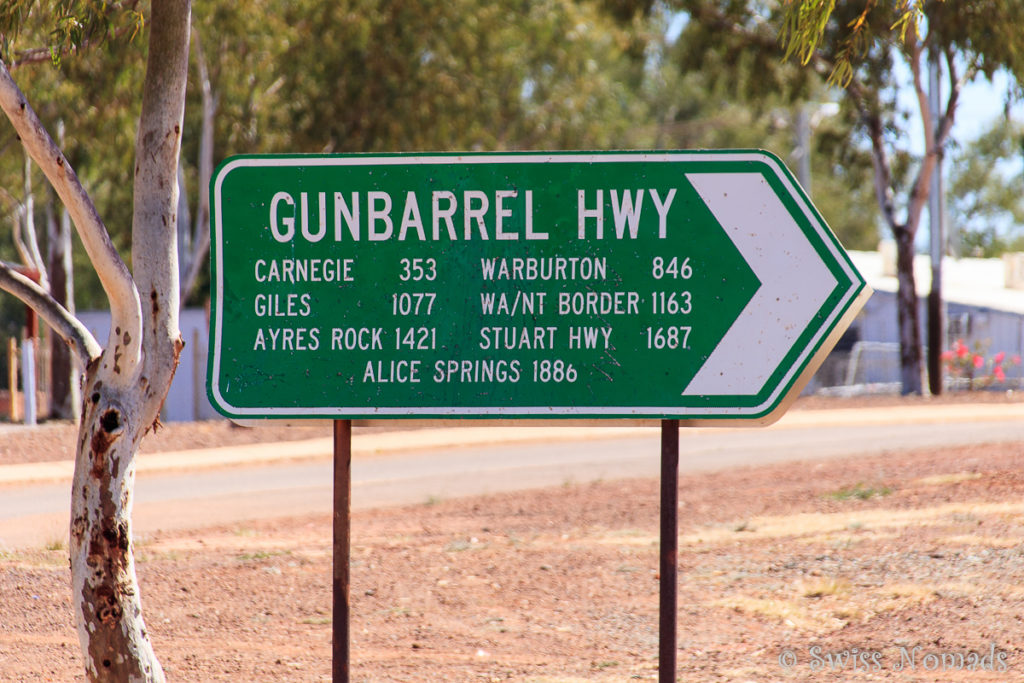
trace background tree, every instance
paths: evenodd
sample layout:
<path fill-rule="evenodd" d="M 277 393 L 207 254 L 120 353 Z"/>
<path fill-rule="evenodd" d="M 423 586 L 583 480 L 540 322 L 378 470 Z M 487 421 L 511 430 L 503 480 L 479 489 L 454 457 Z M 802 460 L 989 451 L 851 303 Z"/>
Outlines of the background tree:
<path fill-rule="evenodd" d="M 622 56 L 633 47 L 633 37 L 595 3 L 552 0 L 525 4 L 508 0 L 485 4 L 472 0 L 432 0 L 414 5 L 398 1 L 353 0 L 337 3 L 302 0 L 288 3 L 281 16 L 295 33 L 281 62 L 286 67 L 271 127 L 295 132 L 289 142 L 293 151 L 358 152 L 463 149 L 601 148 L 627 143 L 639 102 L 629 96 Z"/>
<path fill-rule="evenodd" d="M 869 152 L 849 143 L 856 125 L 856 112 L 817 74 L 781 60 L 782 51 L 774 35 L 741 11 L 723 13 L 694 4 L 680 36 L 661 47 L 657 83 L 652 83 L 652 108 L 663 113 L 659 126 L 657 146 L 673 148 L 766 148 L 786 160 L 846 248 L 874 250 L 878 241 L 877 216 L 871 191 L 872 166 Z M 811 169 L 807 178 L 800 177 L 801 153 L 807 153 Z M 799 134 L 800 116 L 804 117 L 808 126 L 805 137 Z"/>
<path fill-rule="evenodd" d="M 1020 234 L 1024 222 L 1024 164 L 1024 125 L 1008 117 L 997 117 L 977 138 L 954 150 L 951 156 L 948 209 L 951 239 L 955 253 L 964 256 L 994 257 L 1009 251 L 1024 251 L 1024 235 Z"/>
<path fill-rule="evenodd" d="M 205 265 L 204 209 L 200 205 L 212 160 L 238 153 L 341 153 L 461 150 L 631 148 L 651 146 L 647 103 L 638 91 L 645 77 L 646 47 L 651 36 L 647 4 L 623 0 L 549 0 L 525 4 L 511 0 L 483 3 L 478 0 L 431 0 L 421 3 L 359 0 L 325 3 L 314 0 L 256 0 L 250 3 L 210 3 L 196 9 L 190 95 L 184 137 L 185 183 L 196 215 L 190 238 L 197 247 L 189 258 L 196 265 Z M 182 277 L 183 290 L 197 291 L 187 281 L 206 283 L 204 271 Z M 213 145 L 203 142 L 211 129 Z"/>
<path fill-rule="evenodd" d="M 744 41 L 749 49 L 769 50 L 781 35 L 787 46 L 782 54 L 796 54 L 813 71 L 844 88 L 846 104 L 856 112 L 858 129 L 869 146 L 874 172 L 874 190 L 881 217 L 896 242 L 898 280 L 897 305 L 903 393 L 921 394 L 921 336 L 913 267 L 916 235 L 939 154 L 949 138 L 963 85 L 982 74 L 990 77 L 997 69 L 1006 68 L 1018 79 L 1024 73 L 1021 50 L 1024 40 L 1014 28 L 1024 20 L 1024 5 L 987 0 L 978 2 L 940 1 L 889 3 L 821 3 L 814 0 L 791 0 L 771 9 L 758 2 L 722 2 L 711 0 L 690 0 L 680 3 L 703 27 Z M 901 61 L 910 77 L 923 130 L 923 155 L 915 155 L 906 135 L 907 113 L 902 111 L 896 96 L 901 85 L 897 63 Z M 929 111 L 924 74 L 926 57 L 932 49 L 944 66 L 947 94 L 936 116 Z"/>
<path fill-rule="evenodd" d="M 209 205 L 208 186 L 216 160 L 234 154 L 287 150 L 288 130 L 272 130 L 267 124 L 273 109 L 282 106 L 278 93 L 282 80 L 284 53 L 290 40 L 303 40 L 280 17 L 284 4 L 279 0 L 254 0 L 243 4 L 224 2 L 205 3 L 193 13 L 192 54 L 180 173 L 182 190 L 179 215 L 180 295 L 182 303 L 202 304 L 206 298 L 207 256 L 209 245 Z"/>
<path fill-rule="evenodd" d="M 67 209 L 108 298 L 111 311 L 111 335 L 103 348 L 71 313 L 9 263 L 0 263 L 0 286 L 35 308 L 72 348 L 85 368 L 83 406 L 73 482 L 70 542 L 74 611 L 88 677 L 92 680 L 163 681 L 163 673 L 151 647 L 143 622 L 132 549 L 131 506 L 137 449 L 145 433 L 155 426 L 175 369 L 182 344 L 178 327 L 177 267 L 175 229 L 177 198 L 176 168 L 179 151 L 187 69 L 190 10 L 189 0 L 167 0 L 154 4 L 148 27 L 148 54 L 136 143 L 131 228 L 133 274 L 120 256 L 94 204 L 73 169 L 10 74 L 7 65 L 35 52 L 9 50 L 0 61 L 0 105 L 31 158 L 38 164 Z M 102 43 L 125 25 L 139 26 L 134 4 L 61 3 L 50 7 L 24 0 L 8 3 L 0 17 L 5 46 L 13 45 L 26 25 L 36 21 L 51 27 L 49 53 L 56 56 Z"/>

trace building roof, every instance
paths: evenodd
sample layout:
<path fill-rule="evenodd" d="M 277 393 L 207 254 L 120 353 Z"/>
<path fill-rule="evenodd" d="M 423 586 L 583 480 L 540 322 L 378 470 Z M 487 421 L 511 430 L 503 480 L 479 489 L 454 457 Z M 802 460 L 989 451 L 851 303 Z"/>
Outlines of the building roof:
<path fill-rule="evenodd" d="M 961 258 L 945 257 L 942 267 L 942 293 L 945 301 L 1024 314 L 1024 289 L 1013 289 L 1006 287 L 1006 267 L 1003 259 Z M 849 255 L 855 266 L 871 287 L 878 291 L 897 292 L 897 281 L 894 271 L 894 257 L 887 258 L 881 252 L 848 251 Z M 914 263 L 916 289 L 919 296 L 927 297 L 931 286 L 931 274 L 930 259 L 928 255 L 916 255 Z M 890 267 L 884 268 L 887 261 Z"/>

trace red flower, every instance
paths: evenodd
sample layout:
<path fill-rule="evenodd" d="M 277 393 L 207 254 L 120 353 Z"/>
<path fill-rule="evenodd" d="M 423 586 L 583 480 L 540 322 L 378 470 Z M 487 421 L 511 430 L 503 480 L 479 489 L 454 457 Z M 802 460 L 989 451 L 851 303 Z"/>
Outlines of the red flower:
<path fill-rule="evenodd" d="M 1001 351 L 996 354 L 993 358 L 993 363 L 996 365 L 1001 365 L 1006 355 L 1006 353 Z"/>
<path fill-rule="evenodd" d="M 975 354 L 973 357 L 973 364 L 975 368 L 980 368 L 984 366 L 984 357 L 979 354 Z"/>

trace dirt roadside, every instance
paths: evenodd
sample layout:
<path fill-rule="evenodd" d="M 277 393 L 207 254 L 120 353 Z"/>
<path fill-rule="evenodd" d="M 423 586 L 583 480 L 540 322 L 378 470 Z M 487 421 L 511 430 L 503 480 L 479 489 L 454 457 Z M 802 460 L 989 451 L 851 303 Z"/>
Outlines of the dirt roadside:
<path fill-rule="evenodd" d="M 1024 444 L 913 452 L 817 463 L 755 467 L 680 478 L 680 542 L 679 679 L 684 681 L 877 680 L 1007 681 L 1024 677 Z M 658 481 L 637 480 L 567 485 L 553 489 L 355 513 L 353 521 L 352 578 L 352 680 L 357 681 L 525 681 L 537 683 L 657 680 Z M 171 681 L 330 681 L 330 519 L 324 516 L 138 538 L 139 575 L 150 632 Z M 58 545 L 0 556 L 0 681 L 78 681 L 79 653 L 71 619 L 66 550 Z"/>

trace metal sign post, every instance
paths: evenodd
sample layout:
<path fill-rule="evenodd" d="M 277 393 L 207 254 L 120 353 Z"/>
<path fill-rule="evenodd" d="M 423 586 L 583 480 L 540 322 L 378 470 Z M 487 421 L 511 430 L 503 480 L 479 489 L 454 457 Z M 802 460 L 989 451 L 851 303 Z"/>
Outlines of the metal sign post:
<path fill-rule="evenodd" d="M 334 483 L 333 520 L 333 573 L 332 592 L 333 596 L 332 619 L 332 680 L 336 683 L 349 683 L 350 615 L 350 546 L 351 510 L 351 420 L 334 420 L 333 426 Z"/>
<path fill-rule="evenodd" d="M 674 683 L 676 679 L 678 564 L 678 476 L 679 454 L 679 420 L 663 420 L 661 424 L 661 442 L 660 563 L 659 642 L 659 683 Z"/>
<path fill-rule="evenodd" d="M 211 182 L 211 326 L 207 389 L 212 405 L 229 417 L 335 419 L 334 680 L 347 680 L 351 431 L 352 418 L 618 418 L 662 420 L 661 681 L 674 679 L 678 492 L 678 421 L 769 423 L 782 414 L 864 304 L 871 291 L 789 170 L 769 152 L 739 150 L 706 152 L 556 153 L 241 156 L 224 161 Z"/>

